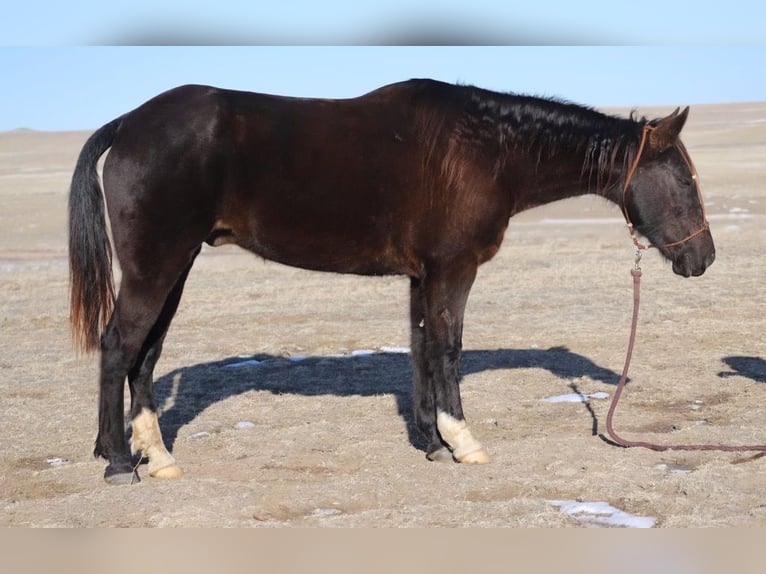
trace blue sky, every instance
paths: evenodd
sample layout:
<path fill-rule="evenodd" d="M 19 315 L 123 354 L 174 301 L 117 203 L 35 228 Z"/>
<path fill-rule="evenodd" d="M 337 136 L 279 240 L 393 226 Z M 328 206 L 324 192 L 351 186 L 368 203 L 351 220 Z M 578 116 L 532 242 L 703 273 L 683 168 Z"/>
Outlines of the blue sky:
<path fill-rule="evenodd" d="M 679 105 L 736 101 L 766 101 L 766 46 L 566 46 L 403 47 L 307 46 L 159 47 L 49 46 L 45 47 L 0 47 L 0 67 L 11 88 L 0 90 L 0 131 L 23 127 L 41 130 L 94 129 L 166 89 L 185 83 L 203 83 L 225 87 L 300 96 L 351 97 L 391 82 L 414 77 L 431 77 L 446 81 L 468 83 L 495 90 L 561 97 L 597 107 L 618 106 Z"/>
<path fill-rule="evenodd" d="M 636 3 L 613 0 L 548 0 L 541 2 L 502 0 L 473 0 L 469 2 L 394 0 L 368 5 L 360 0 L 282 0 L 278 2 L 158 0 L 106 3 L 101 0 L 25 0 L 5 3 L 0 24 L 0 68 L 4 82 L 0 91 L 0 131 L 23 127 L 44 130 L 93 129 L 164 90 L 185 83 L 202 83 L 240 89 L 304 96 L 347 97 L 358 95 L 384 84 L 416 76 L 468 83 L 495 90 L 555 96 L 595 106 L 682 105 L 715 102 L 766 100 L 766 31 L 766 2 L 729 0 L 725 3 L 694 0 L 642 0 Z"/>
<path fill-rule="evenodd" d="M 19 0 L 4 3 L 0 25 L 2 45 L 48 45 L 148 43 L 221 44 L 291 44 L 300 43 L 347 44 L 393 43 L 405 39 L 453 44 L 461 38 L 469 43 L 534 44 L 762 44 L 766 7 L 758 0 L 729 0 L 722 2 L 695 0 L 546 0 L 541 2 L 505 0 L 390 0 L 372 3 L 361 0 L 282 0 L 262 3 L 256 0 L 133 0 L 129 2 L 105 2 L 101 0 Z"/>

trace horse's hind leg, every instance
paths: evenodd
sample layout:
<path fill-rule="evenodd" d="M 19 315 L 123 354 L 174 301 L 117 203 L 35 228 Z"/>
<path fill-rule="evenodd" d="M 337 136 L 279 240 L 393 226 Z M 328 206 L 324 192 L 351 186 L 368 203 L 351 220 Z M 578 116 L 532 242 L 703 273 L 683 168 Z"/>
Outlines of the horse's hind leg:
<path fill-rule="evenodd" d="M 421 429 L 432 434 L 434 425 L 442 442 L 447 445 L 456 461 L 466 463 L 489 463 L 489 457 L 481 444 L 473 436 L 464 418 L 459 389 L 459 368 L 462 349 L 463 316 L 469 292 L 475 277 L 476 267 L 472 265 L 455 265 L 447 268 L 431 270 L 420 286 L 422 299 L 424 341 L 421 374 L 429 376 L 430 382 L 424 385 L 421 380 L 419 391 L 417 376 L 415 396 L 416 419 Z M 437 450 L 429 453 L 431 460 L 442 458 L 443 453 Z M 431 437 L 430 449 L 437 446 Z"/>
<path fill-rule="evenodd" d="M 135 373 L 134 383 L 141 378 L 141 370 L 146 357 L 151 354 L 151 366 L 158 359 L 160 347 L 146 342 L 159 318 L 180 275 L 188 271 L 191 258 L 187 257 L 184 262 L 175 267 L 176 271 L 172 272 L 169 265 L 161 272 L 139 274 L 124 268 L 120 289 L 113 314 L 102 336 L 99 411 L 99 430 L 93 454 L 106 458 L 109 462 L 104 475 L 106 481 L 113 484 L 131 483 L 136 479 L 125 437 L 124 414 L 124 382 L 129 373 Z"/>
<path fill-rule="evenodd" d="M 153 374 L 156 363 L 160 356 L 165 336 L 172 319 L 176 312 L 183 290 L 184 285 L 194 260 L 199 251 L 198 249 L 186 268 L 179 277 L 168 296 L 160 314 L 145 341 L 138 359 L 127 375 L 131 394 L 131 406 L 130 415 L 132 430 L 130 445 L 132 453 L 148 457 L 148 468 L 150 476 L 160 478 L 180 478 L 184 473 L 174 458 L 167 450 L 163 441 L 159 425 L 156 405 L 153 394 Z"/>
<path fill-rule="evenodd" d="M 104 474 L 104 479 L 111 484 L 131 483 L 135 478 L 125 438 L 124 419 L 124 383 L 127 368 L 121 350 L 122 337 L 118 325 L 117 313 L 115 310 L 101 338 L 101 354 L 98 434 L 95 442 L 94 456 L 106 458 L 109 462 Z"/>

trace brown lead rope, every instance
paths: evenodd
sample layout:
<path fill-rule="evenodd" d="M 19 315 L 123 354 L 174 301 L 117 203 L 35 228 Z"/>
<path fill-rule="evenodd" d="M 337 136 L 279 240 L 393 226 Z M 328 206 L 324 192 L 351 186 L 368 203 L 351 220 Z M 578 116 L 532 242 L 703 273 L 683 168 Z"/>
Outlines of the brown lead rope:
<path fill-rule="evenodd" d="M 607 432 L 612 441 L 621 447 L 643 447 L 657 451 L 674 450 L 699 451 L 726 451 L 730 452 L 749 451 L 755 451 L 766 452 L 766 445 L 747 445 L 739 446 L 706 444 L 700 445 L 685 444 L 669 445 L 663 445 L 640 441 L 631 441 L 621 438 L 614 430 L 612 420 L 620 397 L 625 386 L 635 341 L 640 298 L 640 284 L 641 270 L 639 266 L 640 254 L 640 249 L 637 254 L 635 267 L 631 271 L 633 278 L 633 311 L 630 337 L 624 367 L 607 414 L 606 423 Z"/>

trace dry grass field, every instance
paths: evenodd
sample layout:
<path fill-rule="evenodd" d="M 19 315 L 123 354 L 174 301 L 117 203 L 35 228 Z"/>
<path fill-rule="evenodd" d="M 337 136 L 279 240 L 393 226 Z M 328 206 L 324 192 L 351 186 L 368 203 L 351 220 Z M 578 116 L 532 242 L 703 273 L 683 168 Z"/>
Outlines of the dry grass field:
<path fill-rule="evenodd" d="M 187 474 L 177 482 L 151 479 L 143 468 L 140 484 L 116 488 L 102 482 L 103 462 L 91 456 L 97 421 L 97 358 L 77 358 L 72 350 L 67 319 L 66 205 L 69 181 L 78 151 L 89 133 L 0 132 L 0 526 L 354 526 L 500 526 L 515 527 L 652 526 L 659 527 L 766 526 L 766 459 L 747 453 L 686 453 L 617 448 L 600 439 L 610 398 L 622 366 L 630 322 L 632 246 L 618 209 L 589 196 L 526 212 L 512 220 L 499 256 L 481 268 L 466 313 L 462 391 L 467 420 L 494 460 L 486 466 L 428 463 L 412 428 L 408 343 L 408 282 L 404 277 L 370 278 L 313 273 L 269 263 L 233 247 L 207 248 L 197 260 L 157 368 L 156 390 L 165 440 Z M 676 277 L 655 251 L 645 256 L 641 316 L 631 379 L 615 422 L 622 435 L 660 441 L 766 443 L 766 267 L 766 103 L 694 106 L 683 137 L 700 173 L 718 259 L 701 278 Z M 671 109 L 641 109 L 648 116 L 665 115 Z M 545 401 L 571 393 L 578 402 Z"/>

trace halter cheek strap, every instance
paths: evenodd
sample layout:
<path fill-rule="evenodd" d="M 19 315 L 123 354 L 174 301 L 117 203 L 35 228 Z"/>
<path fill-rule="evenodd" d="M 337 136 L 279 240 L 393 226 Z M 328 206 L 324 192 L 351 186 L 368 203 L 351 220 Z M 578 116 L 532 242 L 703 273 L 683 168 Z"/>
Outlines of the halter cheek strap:
<path fill-rule="evenodd" d="M 709 229 L 709 223 L 706 216 L 705 209 L 697 172 L 689 154 L 682 142 L 678 138 L 674 145 L 681 155 L 691 174 L 694 181 L 702 211 L 704 223 L 699 229 L 680 240 L 658 246 L 652 244 L 646 245 L 640 242 L 636 235 L 636 231 L 631 221 L 627 207 L 627 197 L 629 185 L 636 171 L 650 133 L 656 128 L 647 124 L 643 128 L 640 142 L 636 156 L 627 173 L 624 181 L 623 188 L 622 208 L 628 229 L 634 244 L 639 251 L 655 247 L 672 247 L 682 244 Z"/>

